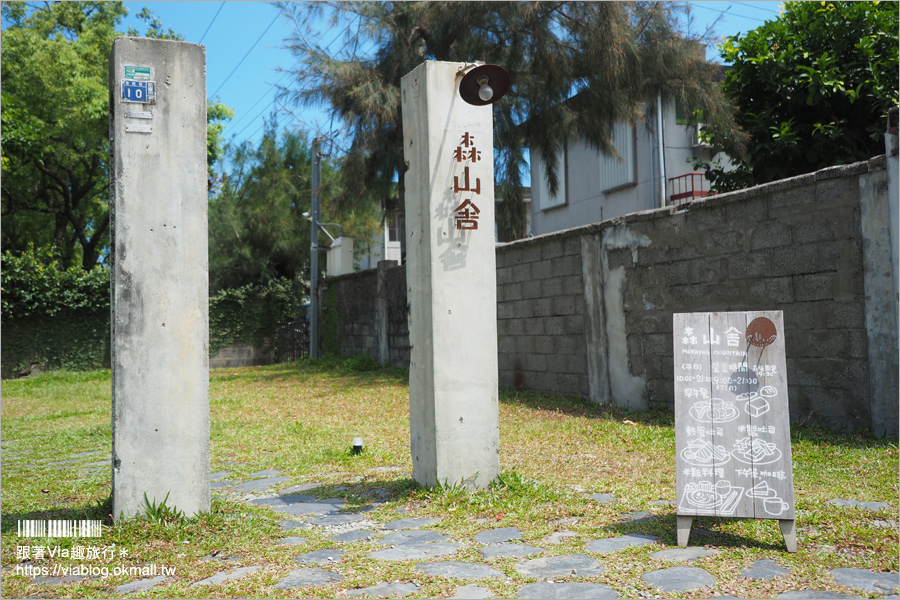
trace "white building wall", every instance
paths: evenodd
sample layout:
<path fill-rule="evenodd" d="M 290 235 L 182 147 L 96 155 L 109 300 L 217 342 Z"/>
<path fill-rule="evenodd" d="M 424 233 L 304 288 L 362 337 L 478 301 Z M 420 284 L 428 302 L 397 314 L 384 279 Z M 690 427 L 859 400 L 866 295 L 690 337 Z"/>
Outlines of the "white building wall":
<path fill-rule="evenodd" d="M 532 213 L 532 228 L 537 235 L 589 224 L 660 206 L 658 195 L 659 182 L 656 119 L 652 114 L 632 126 L 622 123 L 617 125 L 617 147 L 625 160 L 604 156 L 584 142 L 570 142 L 565 153 L 565 167 L 560 160 L 560 197 L 550 199 L 543 160 L 538 150 L 531 149 Z M 710 149 L 693 147 L 695 127 L 677 124 L 674 101 L 664 105 L 665 173 L 667 179 L 693 171 L 690 160 L 696 153 L 708 161 L 712 159 Z M 667 180 L 667 198 L 672 194 L 671 187 Z M 621 131 L 628 131 L 631 135 L 623 136 Z"/>

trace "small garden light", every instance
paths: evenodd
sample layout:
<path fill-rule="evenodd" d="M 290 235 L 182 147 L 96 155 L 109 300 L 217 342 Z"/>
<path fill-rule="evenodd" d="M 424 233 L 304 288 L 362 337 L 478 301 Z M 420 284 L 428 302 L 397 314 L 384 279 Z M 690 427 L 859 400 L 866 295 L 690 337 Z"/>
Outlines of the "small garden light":
<path fill-rule="evenodd" d="M 362 437 L 354 437 L 352 441 L 352 454 L 356 455 L 361 454 L 363 449 L 363 445 L 364 441 Z"/>

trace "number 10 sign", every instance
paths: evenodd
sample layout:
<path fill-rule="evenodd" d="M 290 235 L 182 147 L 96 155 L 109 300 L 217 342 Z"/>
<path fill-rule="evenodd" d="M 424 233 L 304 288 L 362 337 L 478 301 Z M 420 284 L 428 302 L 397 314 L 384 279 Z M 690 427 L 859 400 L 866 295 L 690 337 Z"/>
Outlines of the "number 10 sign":
<path fill-rule="evenodd" d="M 155 82 L 151 81 L 122 80 L 122 100 L 126 102 L 145 103 L 155 103 L 156 99 Z"/>
<path fill-rule="evenodd" d="M 676 461 L 678 544 L 687 545 L 693 516 L 735 517 L 779 520 L 787 549 L 796 552 L 792 468 L 782 311 L 764 312 L 695 313 L 673 314 L 674 377 L 676 428 Z"/>

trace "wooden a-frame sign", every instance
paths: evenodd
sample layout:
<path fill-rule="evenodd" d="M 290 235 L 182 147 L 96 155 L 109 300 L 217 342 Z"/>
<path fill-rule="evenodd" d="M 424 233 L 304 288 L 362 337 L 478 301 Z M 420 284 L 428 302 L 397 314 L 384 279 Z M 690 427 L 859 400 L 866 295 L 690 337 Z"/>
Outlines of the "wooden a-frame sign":
<path fill-rule="evenodd" d="M 781 310 L 760 312 L 691 313 L 673 315 L 673 329 L 677 486 L 677 539 L 680 546 L 687 546 L 693 516 L 706 516 L 769 519 L 778 519 L 788 552 L 797 552 L 783 321 Z"/>

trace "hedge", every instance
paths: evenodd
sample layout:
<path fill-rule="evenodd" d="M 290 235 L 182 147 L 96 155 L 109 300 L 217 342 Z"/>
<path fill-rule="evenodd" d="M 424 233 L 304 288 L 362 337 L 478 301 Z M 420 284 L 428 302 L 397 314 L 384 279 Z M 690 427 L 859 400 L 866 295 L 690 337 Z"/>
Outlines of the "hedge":
<path fill-rule="evenodd" d="M 77 267 L 60 270 L 52 249 L 32 249 L 20 255 L 2 253 L 2 363 L 0 369 L 4 378 L 27 374 L 36 366 L 45 370 L 83 370 L 110 367 L 110 304 L 109 269 L 98 267 L 88 273 Z M 289 280 L 275 280 L 266 284 L 249 285 L 212 294 L 209 303 L 210 340 L 209 349 L 211 357 L 225 346 L 238 342 L 259 346 L 273 340 L 278 324 L 299 318 L 301 308 Z"/>

